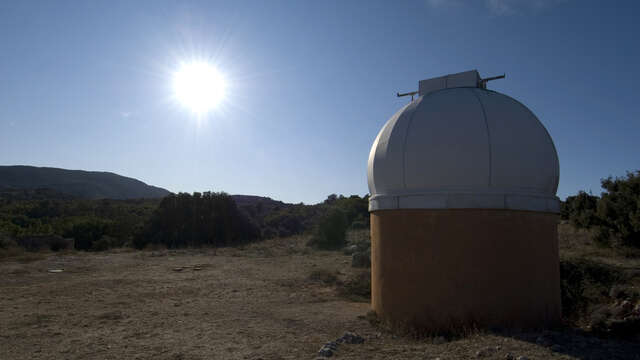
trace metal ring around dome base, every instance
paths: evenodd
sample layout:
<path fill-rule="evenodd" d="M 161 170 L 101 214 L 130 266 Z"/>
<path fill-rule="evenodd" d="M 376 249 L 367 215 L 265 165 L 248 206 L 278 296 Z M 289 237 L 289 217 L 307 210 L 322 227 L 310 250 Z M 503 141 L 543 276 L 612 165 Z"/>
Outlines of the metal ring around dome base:
<path fill-rule="evenodd" d="M 509 193 L 456 193 L 448 192 L 446 193 L 412 194 L 394 195 L 374 195 L 369 200 L 369 211 L 401 209 L 496 209 L 523 210 L 541 212 L 559 213 L 560 209 L 560 205 L 559 198 L 555 196 L 533 195 L 528 195 Z"/>

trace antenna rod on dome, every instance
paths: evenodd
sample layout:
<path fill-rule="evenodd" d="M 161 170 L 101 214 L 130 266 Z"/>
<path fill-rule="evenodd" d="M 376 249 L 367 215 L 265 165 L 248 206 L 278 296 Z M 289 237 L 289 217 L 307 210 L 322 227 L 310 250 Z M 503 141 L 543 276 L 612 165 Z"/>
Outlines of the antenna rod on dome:
<path fill-rule="evenodd" d="M 398 92 L 397 93 L 397 97 L 409 96 L 410 94 L 411 98 L 411 101 L 415 100 L 414 99 L 414 95 L 418 94 L 418 91 L 414 91 L 412 92 L 404 93 L 402 94 Z"/>
<path fill-rule="evenodd" d="M 479 81 L 479 87 L 481 88 L 485 88 L 486 90 L 486 83 L 489 81 L 500 79 L 502 79 L 506 77 L 506 73 L 502 75 L 497 76 L 481 79 Z"/>

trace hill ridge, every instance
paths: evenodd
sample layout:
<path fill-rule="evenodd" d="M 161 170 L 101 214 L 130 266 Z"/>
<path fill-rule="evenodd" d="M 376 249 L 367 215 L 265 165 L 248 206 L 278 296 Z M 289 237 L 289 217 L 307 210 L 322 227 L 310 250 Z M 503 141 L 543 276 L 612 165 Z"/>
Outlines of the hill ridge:
<path fill-rule="evenodd" d="M 123 199 L 146 198 L 159 198 L 170 194 L 169 190 L 147 184 L 137 179 L 106 171 L 75 170 L 51 167 L 40 167 L 25 165 L 0 166 L 0 188 L 15 189 L 51 189 L 66 194 L 81 198 L 94 199 Z"/>

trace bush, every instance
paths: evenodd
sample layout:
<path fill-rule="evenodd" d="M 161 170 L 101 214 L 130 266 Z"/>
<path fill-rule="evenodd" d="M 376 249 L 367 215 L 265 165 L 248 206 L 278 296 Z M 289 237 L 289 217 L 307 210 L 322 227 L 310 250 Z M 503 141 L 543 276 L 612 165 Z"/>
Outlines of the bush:
<path fill-rule="evenodd" d="M 14 239 L 8 236 L 0 234 L 0 249 L 6 249 L 14 247 L 18 246 Z"/>
<path fill-rule="evenodd" d="M 358 268 L 371 268 L 371 244 L 370 237 L 367 233 L 367 237 L 365 239 L 359 238 L 361 239 L 356 238 L 354 242 L 353 237 L 351 240 L 352 245 L 349 247 L 351 251 L 350 255 L 352 256 L 351 266 Z"/>
<path fill-rule="evenodd" d="M 571 224 L 579 228 L 588 228 L 594 225 L 598 224 L 597 211 L 597 203 L 599 198 L 596 196 L 590 195 L 583 191 L 581 191 L 576 195 L 567 197 L 561 206 L 561 217 L 566 220 L 569 220 Z"/>
<path fill-rule="evenodd" d="M 352 225 L 353 228 L 366 228 L 369 226 L 368 195 L 362 198 L 357 195 L 353 195 L 346 197 L 341 195 L 333 202 L 334 206 L 342 210 L 345 214 L 348 225 Z"/>
<path fill-rule="evenodd" d="M 17 238 L 17 245 L 28 251 L 39 251 L 45 249 L 56 251 L 67 248 L 69 245 L 70 241 L 58 236 L 54 235 L 32 235 L 30 236 L 24 236 Z"/>
<path fill-rule="evenodd" d="M 578 265 L 570 261 L 560 261 L 561 295 L 562 312 L 564 317 L 570 319 L 577 319 L 586 310 L 587 304 L 587 300 L 583 294 L 585 284 L 584 283 L 584 274 Z"/>
<path fill-rule="evenodd" d="M 370 268 L 371 266 L 370 249 L 365 250 L 367 251 L 357 251 L 352 254 L 352 261 L 351 265 L 352 267 L 361 268 Z"/>
<path fill-rule="evenodd" d="M 561 203 L 561 219 L 569 220 L 572 225 L 579 228 L 586 228 L 595 227 L 595 233 L 594 240 L 599 244 L 608 246 L 614 240 L 622 245 L 640 248 L 640 171 L 626 173 L 626 177 L 618 178 L 609 177 L 600 181 L 604 191 L 599 198 L 580 191 L 577 195 L 567 197 L 566 201 Z"/>
<path fill-rule="evenodd" d="M 325 205 L 309 205 L 299 204 L 283 206 L 281 207 L 263 208 L 262 213 L 257 210 L 253 212 L 259 215 L 252 217 L 253 222 L 260 224 L 263 238 L 284 237 L 300 234 L 312 228 L 316 218 Z"/>
<path fill-rule="evenodd" d="M 614 178 L 610 177 L 601 181 L 602 187 L 607 191 L 603 193 L 597 205 L 597 215 L 601 223 L 598 232 L 598 239 L 605 242 L 609 237 L 613 237 L 621 241 L 623 245 L 627 245 L 636 247 L 640 247 L 640 171 L 627 173 L 626 178 Z"/>
<path fill-rule="evenodd" d="M 62 250 L 68 249 L 71 245 L 72 241 L 71 240 L 56 236 L 54 236 L 50 238 L 49 245 L 49 249 L 52 251 L 56 252 Z"/>
<path fill-rule="evenodd" d="M 589 325 L 593 332 L 603 335 L 612 335 L 618 337 L 635 338 L 640 332 L 640 312 L 630 301 L 618 301 L 609 305 L 600 305 L 591 314 Z"/>
<path fill-rule="evenodd" d="M 134 239 L 133 243 L 136 248 L 143 248 L 149 244 L 161 244 L 169 248 L 210 245 L 215 246 L 227 246 L 243 244 L 260 238 L 260 231 L 237 206 L 232 197 L 224 193 L 216 193 L 206 192 L 189 194 L 181 193 L 176 195 L 172 194 L 164 198 L 143 229 Z"/>
<path fill-rule="evenodd" d="M 321 249 L 333 250 L 341 248 L 346 244 L 346 232 L 349 225 L 345 214 L 343 211 L 337 208 L 331 208 L 325 215 L 321 217 L 316 226 L 310 242 L 311 246 Z"/>
<path fill-rule="evenodd" d="M 582 259 L 560 260 L 561 294 L 562 308 L 563 316 L 570 321 L 576 321 L 587 314 L 590 306 L 609 301 L 609 294 L 611 287 L 617 284 L 623 283 L 625 280 L 623 273 L 614 267 Z"/>
<path fill-rule="evenodd" d="M 345 281 L 343 286 L 340 291 L 342 295 L 352 300 L 358 301 L 362 301 L 366 302 L 370 300 L 371 294 L 371 273 L 368 271 L 364 271 L 358 273 L 354 276 Z"/>
<path fill-rule="evenodd" d="M 351 222 L 350 228 L 354 230 L 367 229 L 370 227 L 370 223 L 367 215 L 366 217 L 361 214 L 356 217 L 352 223 Z"/>
<path fill-rule="evenodd" d="M 74 239 L 74 246 L 76 250 L 82 250 L 87 251 L 93 249 L 93 243 L 99 240 L 105 233 L 107 229 L 107 223 L 96 219 L 92 219 L 85 222 L 79 223 L 74 225 L 69 232 L 68 235 Z"/>
<path fill-rule="evenodd" d="M 122 242 L 117 239 L 118 238 L 113 238 L 106 235 L 101 236 L 97 241 L 92 242 L 91 249 L 93 251 L 105 251 L 111 248 L 121 247 L 123 245 Z"/>

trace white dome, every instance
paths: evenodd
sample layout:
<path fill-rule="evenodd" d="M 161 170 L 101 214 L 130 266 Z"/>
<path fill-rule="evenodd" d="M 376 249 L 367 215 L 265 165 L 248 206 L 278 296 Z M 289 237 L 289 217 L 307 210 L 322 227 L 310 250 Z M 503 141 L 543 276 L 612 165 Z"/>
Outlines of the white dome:
<path fill-rule="evenodd" d="M 559 162 L 553 142 L 545 128 L 529 109 L 511 97 L 478 87 L 453 87 L 426 93 L 399 110 L 384 126 L 373 143 L 368 162 L 368 182 L 370 194 L 370 211 L 389 209 L 440 209 L 463 208 L 504 209 L 559 212 L 559 202 L 556 194 L 559 178 Z"/>

